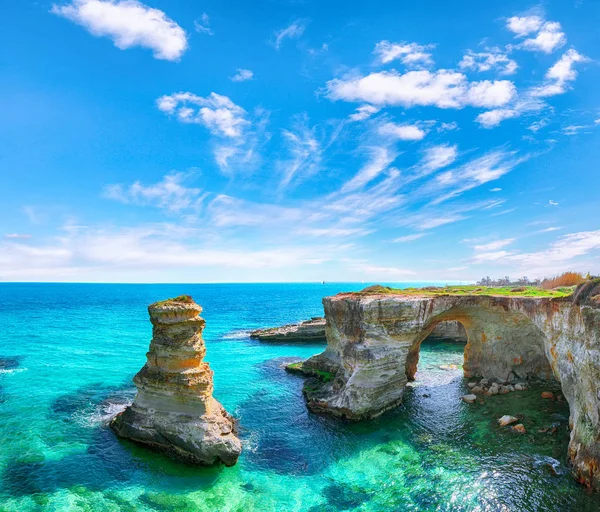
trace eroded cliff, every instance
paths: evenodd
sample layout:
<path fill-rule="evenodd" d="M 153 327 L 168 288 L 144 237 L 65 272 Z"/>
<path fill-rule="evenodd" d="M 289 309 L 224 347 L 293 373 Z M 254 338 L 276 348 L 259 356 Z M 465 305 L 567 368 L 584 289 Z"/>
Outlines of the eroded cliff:
<path fill-rule="evenodd" d="M 208 465 L 220 461 L 227 465 L 234 465 L 241 452 L 241 443 L 237 437 L 234 420 L 213 397 L 213 373 L 208 363 L 203 361 L 206 351 L 202 335 L 205 322 L 199 315 L 203 309 L 189 297 L 184 296 L 150 305 L 148 309 L 153 327 L 153 335 L 146 363 L 134 378 L 137 394 L 133 404 L 111 422 L 111 426 L 118 435 L 150 446 L 193 463 Z"/>
<path fill-rule="evenodd" d="M 600 488 L 600 282 L 592 281 L 579 287 L 573 296 L 565 298 L 470 295 L 462 296 L 454 295 L 350 294 L 342 294 L 323 299 L 326 316 L 327 347 L 324 352 L 306 361 L 303 368 L 326 373 L 332 377 L 305 391 L 308 404 L 314 412 L 324 412 L 353 419 L 374 418 L 401 403 L 406 381 L 413 379 L 417 368 L 420 344 L 440 322 L 457 321 L 464 326 L 468 339 L 465 349 L 464 374 L 468 377 L 481 377 L 503 382 L 535 378 L 558 380 L 569 403 L 571 432 L 569 454 L 575 476 L 584 484 Z"/>

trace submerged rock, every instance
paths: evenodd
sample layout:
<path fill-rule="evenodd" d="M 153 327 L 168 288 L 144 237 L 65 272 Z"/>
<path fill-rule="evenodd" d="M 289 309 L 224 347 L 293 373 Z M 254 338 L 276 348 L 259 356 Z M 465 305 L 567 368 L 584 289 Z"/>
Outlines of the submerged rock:
<path fill-rule="evenodd" d="M 502 427 L 507 426 L 518 421 L 518 418 L 509 415 L 505 415 L 498 419 L 498 424 Z"/>
<path fill-rule="evenodd" d="M 477 396 L 473 394 L 470 394 L 462 396 L 462 400 L 467 403 L 471 404 L 475 402 L 477 400 Z"/>
<path fill-rule="evenodd" d="M 313 317 L 312 319 L 298 323 L 285 325 L 280 327 L 275 327 L 256 330 L 251 333 L 249 337 L 265 341 L 273 341 L 277 342 L 286 341 L 325 341 L 326 337 L 325 330 L 326 323 L 324 318 L 320 317 Z"/>
<path fill-rule="evenodd" d="M 512 432 L 524 434 L 526 433 L 526 430 L 523 424 L 518 424 L 513 426 L 511 428 Z"/>
<path fill-rule="evenodd" d="M 207 465 L 221 461 L 227 465 L 235 464 L 241 452 L 241 442 L 236 436 L 235 421 L 213 397 L 213 373 L 208 363 L 203 361 L 206 350 L 202 334 L 205 322 L 199 315 L 203 309 L 189 297 L 183 296 L 150 305 L 148 309 L 153 327 L 153 336 L 145 365 L 133 379 L 137 389 L 137 395 L 132 405 L 113 419 L 110 425 L 118 435 L 150 446 L 193 463 Z"/>
<path fill-rule="evenodd" d="M 554 395 L 552 392 L 544 391 L 546 392 L 542 392 L 541 395 L 542 399 L 554 399 Z"/>

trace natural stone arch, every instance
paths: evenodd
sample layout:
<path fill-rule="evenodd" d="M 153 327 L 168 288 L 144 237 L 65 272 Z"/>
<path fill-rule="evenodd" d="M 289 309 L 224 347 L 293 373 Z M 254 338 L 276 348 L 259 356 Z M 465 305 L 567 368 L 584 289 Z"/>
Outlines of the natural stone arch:
<path fill-rule="evenodd" d="M 454 306 L 433 316 L 426 321 L 421 331 L 417 333 L 408 351 L 405 366 L 406 377 L 408 381 L 414 380 L 417 369 L 421 344 L 441 322 L 458 322 L 464 327 L 467 337 L 467 342 L 464 349 L 464 358 L 463 371 L 465 377 L 484 377 L 508 382 L 533 378 L 548 380 L 553 377 L 551 366 L 545 353 L 546 336 L 527 315 L 521 312 L 478 305 Z"/>
<path fill-rule="evenodd" d="M 316 388 L 304 389 L 309 409 L 357 420 L 375 417 L 399 405 L 409 376 L 414 375 L 420 344 L 436 323 L 451 319 L 461 321 L 468 333 L 468 352 L 467 375 L 504 380 L 512 375 L 558 379 L 569 405 L 571 434 L 568 454 L 576 477 L 581 483 L 600 489 L 600 279 L 595 279 L 579 287 L 571 298 L 559 299 L 547 298 L 443 295 L 343 294 L 323 299 L 326 318 L 327 347 L 324 352 L 307 360 L 302 366 L 308 371 L 315 370 L 327 371 L 336 377 Z"/>

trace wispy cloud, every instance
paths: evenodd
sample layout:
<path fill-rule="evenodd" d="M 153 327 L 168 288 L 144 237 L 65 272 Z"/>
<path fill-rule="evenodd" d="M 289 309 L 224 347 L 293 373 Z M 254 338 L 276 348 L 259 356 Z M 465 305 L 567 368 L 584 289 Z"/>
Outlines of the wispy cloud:
<path fill-rule="evenodd" d="M 493 48 L 488 51 L 482 52 L 474 52 L 470 50 L 465 54 L 459 64 L 460 69 L 472 70 L 480 72 L 492 71 L 496 71 L 503 75 L 510 75 L 515 73 L 518 68 L 516 61 L 508 57 L 508 55 L 497 48 Z"/>
<path fill-rule="evenodd" d="M 187 177 L 186 174 L 174 172 L 163 177 L 161 181 L 148 185 L 144 185 L 139 180 L 127 187 L 121 184 L 107 185 L 103 191 L 103 197 L 127 204 L 150 205 L 173 212 L 180 212 L 187 209 L 198 209 L 206 196 L 200 188 L 186 187 L 183 183 Z"/>
<path fill-rule="evenodd" d="M 28 239 L 32 237 L 32 235 L 28 234 L 12 233 L 8 233 L 10 234 L 5 234 L 5 238 L 10 239 Z"/>
<path fill-rule="evenodd" d="M 408 67 L 428 67 L 434 64 L 431 53 L 428 51 L 435 47 L 435 45 L 420 45 L 416 43 L 409 43 L 405 42 L 395 43 L 389 41 L 385 40 L 378 43 L 377 44 L 373 53 L 377 56 L 378 63 L 385 64 L 398 60 Z"/>
<path fill-rule="evenodd" d="M 406 235 L 392 240 L 392 242 L 397 243 L 405 243 L 414 241 L 421 238 L 425 236 L 425 233 L 415 233 L 417 234 Z"/>
<path fill-rule="evenodd" d="M 253 71 L 252 71 L 248 69 L 244 69 L 238 68 L 235 75 L 230 78 L 231 81 L 236 82 L 241 82 L 251 80 L 253 79 L 254 75 Z"/>
<path fill-rule="evenodd" d="M 214 31 L 210 28 L 210 20 L 209 16 L 205 13 L 203 13 L 199 20 L 194 20 L 194 27 L 197 33 L 203 33 L 209 35 L 214 35 Z"/>
<path fill-rule="evenodd" d="M 393 162 L 398 154 L 391 148 L 384 146 L 375 146 L 367 149 L 369 156 L 367 163 L 358 171 L 354 177 L 344 184 L 342 188 L 342 192 L 349 192 L 360 188 L 372 181 L 387 169 Z"/>
<path fill-rule="evenodd" d="M 245 128 L 251 123 L 246 119 L 247 113 L 243 108 L 237 105 L 227 97 L 213 92 L 207 97 L 202 97 L 189 92 L 182 92 L 160 97 L 157 101 L 157 106 L 161 111 L 174 116 L 182 123 L 195 123 L 204 125 L 214 134 L 229 137 L 241 137 Z"/>
<path fill-rule="evenodd" d="M 307 19 L 297 19 L 288 26 L 275 32 L 275 40 L 274 45 L 277 50 L 279 50 L 283 42 L 287 39 L 296 39 L 302 36 L 306 28 L 308 21 Z"/>
<path fill-rule="evenodd" d="M 64 17 L 84 27 L 94 36 L 106 36 L 113 40 L 115 46 L 121 49 L 126 49 L 139 46 L 151 49 L 155 58 L 173 61 L 179 60 L 188 47 L 186 32 L 162 11 L 158 9 L 149 7 L 136 0 L 73 0 L 69 3 L 64 5 L 53 4 L 51 12 L 55 14 Z"/>

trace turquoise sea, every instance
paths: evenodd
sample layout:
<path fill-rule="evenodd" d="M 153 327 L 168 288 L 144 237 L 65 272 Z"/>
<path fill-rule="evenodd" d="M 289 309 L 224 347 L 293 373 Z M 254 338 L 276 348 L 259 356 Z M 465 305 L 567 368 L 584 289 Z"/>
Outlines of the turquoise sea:
<path fill-rule="evenodd" d="M 427 340 L 423 344 L 417 382 L 406 391 L 404 405 L 374 421 L 350 423 L 308 413 L 301 395 L 302 379 L 283 371 L 281 364 L 321 352 L 322 344 L 273 345 L 249 340 L 248 331 L 322 315 L 321 297 L 367 286 L 360 283 L 327 284 L 222 284 L 200 285 L 0 284 L 0 511 L 430 511 L 600 511 L 600 494 L 590 493 L 573 482 L 565 462 L 568 437 L 568 407 L 564 402 L 540 400 L 540 386 L 525 392 L 486 399 L 485 404 L 466 405 L 460 399 L 467 389 L 461 371 L 463 345 L 446 340 Z M 117 439 L 106 426 L 107 420 L 133 399 L 132 377 L 143 365 L 151 334 L 146 307 L 152 302 L 181 294 L 190 294 L 204 309 L 207 358 L 215 372 L 215 396 L 239 421 L 244 451 L 236 467 L 197 468 L 181 464 L 134 444 Z M 495 425 L 502 414 L 522 415 L 528 434 L 520 435 Z"/>

